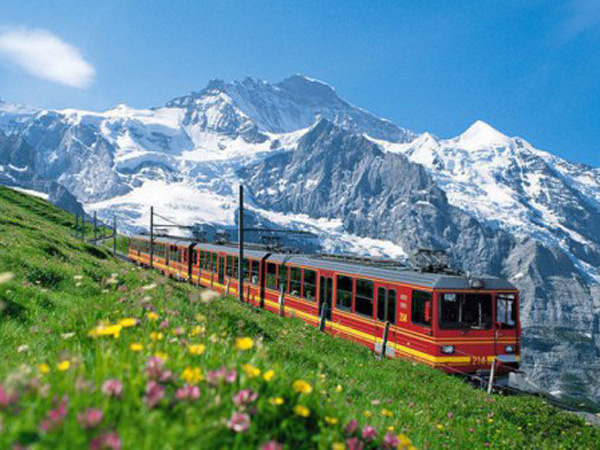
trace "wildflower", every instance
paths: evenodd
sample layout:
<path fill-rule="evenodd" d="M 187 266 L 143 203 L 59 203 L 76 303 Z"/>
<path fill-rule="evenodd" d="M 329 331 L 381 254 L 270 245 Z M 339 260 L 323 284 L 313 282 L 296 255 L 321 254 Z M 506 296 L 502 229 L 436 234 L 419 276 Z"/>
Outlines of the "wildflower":
<path fill-rule="evenodd" d="M 181 401 L 186 400 L 197 400 L 200 396 L 200 391 L 198 387 L 191 385 L 185 385 L 177 390 L 175 394 L 176 399 Z"/>
<path fill-rule="evenodd" d="M 346 441 L 347 449 L 350 450 L 362 450 L 363 448 L 363 444 L 358 438 L 354 437 L 354 438 L 349 439 Z"/>
<path fill-rule="evenodd" d="M 444 429 L 444 425 L 442 424 L 437 424 L 437 428 L 440 430 L 443 430 Z"/>
<path fill-rule="evenodd" d="M 193 355 L 200 355 L 204 353 L 206 349 L 206 345 L 202 344 L 192 344 L 188 346 L 189 353 Z"/>
<path fill-rule="evenodd" d="M 249 428 L 250 424 L 250 416 L 247 414 L 238 412 L 234 412 L 231 417 L 227 423 L 228 428 L 229 428 L 236 432 L 244 432 Z"/>
<path fill-rule="evenodd" d="M 97 437 L 93 439 L 90 443 L 89 450 L 121 450 L 121 442 L 119 437 L 117 433 L 113 432 L 104 433 Z"/>
<path fill-rule="evenodd" d="M 133 343 L 130 345 L 130 349 L 135 352 L 138 352 L 142 351 L 144 347 L 143 346 L 141 343 Z"/>
<path fill-rule="evenodd" d="M 169 323 L 167 320 L 162 320 L 164 321 L 161 321 L 159 325 L 159 329 L 167 328 Z"/>
<path fill-rule="evenodd" d="M 339 420 L 338 418 L 333 417 L 325 416 L 325 422 L 330 425 L 334 425 L 338 424 Z"/>
<path fill-rule="evenodd" d="M 93 392 L 95 388 L 94 383 L 91 381 L 86 380 L 85 378 L 80 376 L 75 381 L 75 387 L 76 391 L 81 392 Z"/>
<path fill-rule="evenodd" d="M 346 450 L 346 445 L 342 442 L 334 442 L 332 446 L 332 450 Z"/>
<path fill-rule="evenodd" d="M 278 406 L 283 404 L 284 403 L 284 399 L 280 397 L 271 397 L 270 399 L 269 397 L 269 402 L 271 405 Z"/>
<path fill-rule="evenodd" d="M 162 332 L 151 332 L 150 335 L 150 339 L 154 341 L 162 340 L 164 336 Z"/>
<path fill-rule="evenodd" d="M 237 377 L 237 372 L 233 369 L 228 371 L 225 366 L 221 366 L 221 368 L 217 370 L 212 370 L 207 373 L 207 379 L 208 383 L 214 385 L 218 385 L 221 381 L 225 380 L 229 384 L 234 383 Z"/>
<path fill-rule="evenodd" d="M 273 370 L 267 370 L 263 375 L 264 380 L 268 382 L 269 381 L 275 376 L 275 371 Z"/>
<path fill-rule="evenodd" d="M 381 413 L 382 416 L 387 417 L 393 417 L 394 415 L 395 414 L 391 411 L 387 409 L 383 408 L 380 413 Z"/>
<path fill-rule="evenodd" d="M 88 408 L 88 409 L 78 414 L 77 418 L 82 428 L 87 429 L 91 429 L 95 428 L 99 425 L 103 418 L 103 414 L 102 410 L 95 408 Z"/>
<path fill-rule="evenodd" d="M 310 413 L 310 409 L 302 405 L 296 405 L 293 409 L 294 413 L 299 416 L 302 417 L 309 417 Z"/>
<path fill-rule="evenodd" d="M 249 388 L 240 391 L 234 395 L 233 400 L 234 404 L 239 407 L 245 406 L 253 402 L 258 398 L 258 394 L 254 392 Z"/>
<path fill-rule="evenodd" d="M 164 365 L 164 361 L 161 357 L 153 356 L 148 361 L 146 365 L 146 372 L 149 379 L 164 382 L 168 380 L 172 375 L 171 371 L 163 369 Z"/>
<path fill-rule="evenodd" d="M 50 369 L 50 368 L 47 363 L 42 363 L 37 366 L 39 374 L 42 375 L 49 373 Z"/>
<path fill-rule="evenodd" d="M 261 370 L 249 364 L 245 364 L 241 367 L 249 378 L 253 378 L 261 375 Z"/>
<path fill-rule="evenodd" d="M 66 332 L 68 333 L 63 333 L 61 334 L 61 338 L 66 340 L 71 338 L 75 336 L 75 333 L 73 332 Z"/>
<path fill-rule="evenodd" d="M 205 316 L 202 314 L 198 314 L 196 315 L 196 319 L 198 322 L 202 322 L 206 320 L 206 316 Z"/>
<path fill-rule="evenodd" d="M 366 418 L 369 418 L 373 416 L 373 413 L 371 411 L 367 410 L 365 410 L 364 413 L 363 413 Z"/>
<path fill-rule="evenodd" d="M 29 346 L 25 344 L 26 345 L 22 345 L 17 348 L 17 352 L 20 353 L 27 352 L 29 350 Z"/>
<path fill-rule="evenodd" d="M 123 386 L 120 380 L 116 379 L 107 379 L 103 384 L 101 390 L 103 393 L 109 397 L 119 398 L 122 394 Z"/>
<path fill-rule="evenodd" d="M 225 379 L 226 383 L 231 384 L 235 382 L 237 377 L 237 373 L 235 369 L 230 369 L 232 370 L 227 371 L 225 375 Z"/>
<path fill-rule="evenodd" d="M 70 367 L 70 361 L 68 360 L 64 360 L 57 364 L 57 369 L 60 371 L 67 371 Z"/>
<path fill-rule="evenodd" d="M 244 337 L 242 338 L 237 338 L 235 344 L 237 349 L 243 351 L 253 348 L 254 344 L 253 339 L 248 337 Z"/>
<path fill-rule="evenodd" d="M 199 335 L 204 334 L 205 330 L 205 327 L 203 326 L 194 326 L 191 331 L 190 334 L 191 336 L 195 336 Z"/>
<path fill-rule="evenodd" d="M 351 419 L 347 424 L 344 429 L 345 434 L 348 435 L 352 435 L 358 428 L 358 421 L 355 419 Z"/>
<path fill-rule="evenodd" d="M 399 447 L 402 448 L 409 448 L 412 446 L 412 442 L 411 441 L 407 436 L 403 434 L 399 434 L 397 437 L 399 441 Z"/>
<path fill-rule="evenodd" d="M 91 330 L 87 335 L 91 337 L 108 336 L 113 336 L 114 338 L 118 338 L 120 334 L 122 327 L 121 325 L 102 325 L 102 324 Z"/>
<path fill-rule="evenodd" d="M 49 411 L 46 417 L 41 423 L 39 427 L 42 432 L 47 432 L 61 425 L 64 421 L 67 414 L 67 405 L 68 401 L 67 397 L 63 397 L 63 398 L 60 402 L 56 408 Z"/>
<path fill-rule="evenodd" d="M 18 394 L 14 391 L 9 393 L 5 391 L 3 387 L 0 384 L 0 407 L 6 407 L 12 404 L 15 404 L 18 400 Z"/>
<path fill-rule="evenodd" d="M 173 334 L 177 336 L 181 336 L 181 335 L 185 334 L 185 328 L 181 327 L 177 327 L 173 329 Z"/>
<path fill-rule="evenodd" d="M 155 407 L 165 395 L 165 388 L 159 384 L 155 381 L 148 381 L 146 385 L 145 395 L 143 399 L 146 405 L 150 408 Z"/>
<path fill-rule="evenodd" d="M 305 381 L 303 380 L 298 380 L 294 381 L 292 388 L 293 387 L 294 391 L 300 393 L 305 394 L 309 394 L 311 393 L 313 389 L 311 385 Z"/>
<path fill-rule="evenodd" d="M 169 355 L 163 352 L 157 352 L 153 355 L 158 358 L 159 358 L 163 361 L 167 361 L 169 357 Z"/>
<path fill-rule="evenodd" d="M 376 438 L 377 434 L 376 430 L 371 426 L 369 425 L 365 425 L 362 431 L 362 437 L 366 440 L 373 440 Z"/>
<path fill-rule="evenodd" d="M 398 438 L 395 436 L 393 432 L 388 432 L 384 437 L 382 444 L 383 444 L 383 448 L 390 449 L 392 449 L 397 448 L 400 442 Z"/>
<path fill-rule="evenodd" d="M 276 441 L 269 441 L 261 446 L 261 450 L 283 450 L 283 448 L 282 444 L 281 444 Z"/>
<path fill-rule="evenodd" d="M 341 385 L 337 385 L 335 389 L 338 393 L 342 392 L 343 389 Z"/>
<path fill-rule="evenodd" d="M 137 319 L 133 318 L 124 318 L 126 319 L 121 319 L 117 324 L 123 327 L 132 327 L 136 325 L 137 325 Z"/>
<path fill-rule="evenodd" d="M 12 279 L 13 279 L 14 275 L 15 274 L 8 272 L 4 272 L 6 273 L 0 273 L 0 284 L 2 284 L 6 283 Z"/>
<path fill-rule="evenodd" d="M 147 319 L 153 321 L 159 320 L 158 319 L 159 317 L 157 313 L 152 311 L 146 314 Z"/>
<path fill-rule="evenodd" d="M 184 369 L 180 377 L 189 384 L 196 384 L 204 379 L 200 368 L 196 367 L 194 368 L 188 367 Z"/>

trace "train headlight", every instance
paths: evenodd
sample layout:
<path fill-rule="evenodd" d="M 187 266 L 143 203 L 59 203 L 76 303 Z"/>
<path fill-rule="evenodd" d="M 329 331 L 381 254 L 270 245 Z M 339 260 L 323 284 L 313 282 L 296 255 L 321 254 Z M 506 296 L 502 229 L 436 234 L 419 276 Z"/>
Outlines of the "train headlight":
<path fill-rule="evenodd" d="M 516 351 L 516 346 L 512 345 L 508 345 L 504 347 L 504 349 L 505 353 L 510 354 L 515 353 Z"/>
<path fill-rule="evenodd" d="M 443 345 L 445 346 L 441 346 L 440 349 L 441 353 L 446 354 L 453 354 L 455 350 L 454 346 L 450 345 Z"/>

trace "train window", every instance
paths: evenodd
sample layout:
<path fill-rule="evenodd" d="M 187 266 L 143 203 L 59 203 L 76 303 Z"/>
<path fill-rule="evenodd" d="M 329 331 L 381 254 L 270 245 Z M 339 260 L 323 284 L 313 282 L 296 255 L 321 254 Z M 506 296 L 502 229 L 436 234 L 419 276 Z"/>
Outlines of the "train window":
<path fill-rule="evenodd" d="M 374 286 L 372 281 L 361 279 L 356 279 L 356 291 L 355 312 L 358 314 L 370 317 L 373 317 L 373 313 L 374 309 L 373 302 Z"/>
<path fill-rule="evenodd" d="M 431 303 L 432 295 L 430 292 L 414 290 L 412 294 L 411 311 L 411 319 L 412 323 L 428 327 L 431 327 Z"/>
<path fill-rule="evenodd" d="M 238 264 L 239 258 L 237 257 L 233 257 L 233 276 L 236 280 L 237 279 L 239 278 L 239 269 Z"/>
<path fill-rule="evenodd" d="M 259 285 L 259 262 L 256 260 L 251 260 L 250 277 L 250 282 L 255 285 Z"/>
<path fill-rule="evenodd" d="M 307 269 L 304 269 L 303 288 L 303 297 L 310 301 L 314 301 L 315 299 L 317 275 L 315 271 Z"/>
<path fill-rule="evenodd" d="M 232 278 L 233 276 L 233 260 L 232 256 L 227 255 L 226 258 L 226 276 Z"/>
<path fill-rule="evenodd" d="M 268 263 L 267 265 L 266 282 L 266 287 L 273 290 L 276 290 L 277 269 L 277 265 L 274 263 Z"/>
<path fill-rule="evenodd" d="M 388 308 L 387 321 L 391 323 L 391 324 L 395 324 L 396 322 L 396 298 L 397 294 L 396 290 L 389 290 L 388 293 Z"/>
<path fill-rule="evenodd" d="M 498 294 L 496 298 L 496 303 L 497 307 L 496 314 L 496 322 L 499 324 L 500 328 L 509 329 L 514 329 L 516 326 L 516 317 L 515 296 L 512 294 Z"/>
<path fill-rule="evenodd" d="M 339 275 L 337 277 L 337 297 L 336 308 L 341 310 L 352 311 L 352 305 L 354 289 L 353 283 L 353 279 L 350 277 Z"/>
<path fill-rule="evenodd" d="M 290 294 L 296 296 L 301 296 L 302 274 L 302 269 L 295 267 L 290 267 Z"/>
<path fill-rule="evenodd" d="M 249 268 L 249 260 L 246 258 L 244 258 L 243 263 L 243 274 L 244 280 L 248 280 Z"/>
<path fill-rule="evenodd" d="M 449 293 L 440 294 L 440 327 L 444 328 L 477 329 L 490 329 L 492 321 L 492 305 L 491 296 L 487 294 Z"/>
<path fill-rule="evenodd" d="M 287 293 L 288 291 L 288 267 L 281 265 L 279 266 L 278 275 L 278 288 L 280 292 Z"/>
<path fill-rule="evenodd" d="M 217 271 L 217 266 L 218 256 L 216 252 L 214 253 L 212 253 L 212 260 L 211 269 L 213 273 L 216 273 Z"/>

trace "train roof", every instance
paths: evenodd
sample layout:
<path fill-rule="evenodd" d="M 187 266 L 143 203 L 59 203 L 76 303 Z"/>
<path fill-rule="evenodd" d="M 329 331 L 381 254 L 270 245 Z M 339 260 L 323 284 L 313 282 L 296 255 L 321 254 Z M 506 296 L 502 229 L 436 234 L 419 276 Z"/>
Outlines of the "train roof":
<path fill-rule="evenodd" d="M 474 289 L 470 282 L 474 279 L 482 281 L 484 290 L 516 290 L 516 287 L 507 280 L 493 277 L 469 277 L 437 273 L 422 272 L 407 268 L 399 267 L 391 267 L 361 264 L 357 262 L 340 260 L 334 260 L 314 255 L 272 253 L 262 250 L 244 249 L 245 257 L 260 259 L 268 255 L 268 261 L 274 261 L 278 263 L 312 267 L 325 270 L 330 270 L 368 278 L 372 278 L 437 289 L 468 290 Z M 238 251 L 236 246 L 199 243 L 189 240 L 160 237 L 156 237 L 155 241 L 172 245 L 187 246 L 195 243 L 197 248 L 210 251 L 226 252 L 235 256 Z M 150 237 L 146 235 L 138 235 L 132 237 L 146 240 Z"/>

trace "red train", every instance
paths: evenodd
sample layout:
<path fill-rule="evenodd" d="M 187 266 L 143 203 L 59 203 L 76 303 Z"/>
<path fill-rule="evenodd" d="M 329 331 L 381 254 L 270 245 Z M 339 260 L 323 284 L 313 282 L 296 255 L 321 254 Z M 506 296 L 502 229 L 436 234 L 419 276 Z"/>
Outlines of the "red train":
<path fill-rule="evenodd" d="M 419 272 L 397 267 L 387 267 L 350 262 L 314 256 L 282 254 L 245 249 L 243 262 L 244 280 L 244 299 L 250 303 L 276 313 L 297 317 L 315 326 L 322 324 L 327 332 L 362 344 L 381 353 L 387 327 L 386 354 L 390 357 L 402 357 L 450 372 L 474 373 L 479 370 L 489 370 L 496 360 L 498 373 L 518 368 L 520 361 L 520 327 L 518 313 L 518 290 L 507 281 L 495 278 L 469 278 L 462 276 Z M 167 238 L 154 238 L 153 266 L 167 276 L 197 284 L 224 294 L 238 295 L 238 251 L 236 247 L 198 243 Z M 150 266 L 150 241 L 148 236 L 133 236 L 130 243 L 129 258 L 144 266 Z M 324 323 L 319 322 L 324 308 Z"/>

